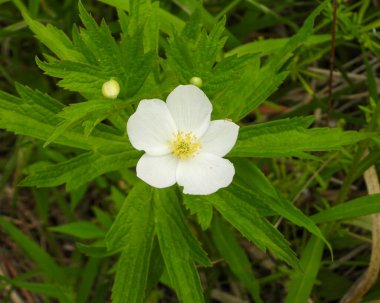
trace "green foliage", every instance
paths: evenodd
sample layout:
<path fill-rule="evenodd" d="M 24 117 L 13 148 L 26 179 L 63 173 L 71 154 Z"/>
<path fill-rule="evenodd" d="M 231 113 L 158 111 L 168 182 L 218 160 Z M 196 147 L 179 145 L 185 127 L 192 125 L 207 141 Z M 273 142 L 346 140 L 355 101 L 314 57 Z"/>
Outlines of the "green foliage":
<path fill-rule="evenodd" d="M 138 184 L 130 193 L 124 203 L 115 221 L 107 235 L 107 245 L 109 249 L 121 249 L 121 254 L 117 266 L 117 272 L 112 292 L 113 302 L 142 302 L 145 296 L 146 287 L 149 273 L 150 258 L 153 246 L 154 232 L 154 223 L 152 199 L 152 190 L 147 186 L 143 184 Z"/>
<path fill-rule="evenodd" d="M 236 145 L 229 155 L 232 157 L 291 157 L 311 157 L 305 152 L 318 151 L 322 151 L 337 150 L 346 145 L 352 144 L 362 140 L 373 136 L 373 134 L 367 133 L 361 133 L 353 131 L 343 131 L 338 128 L 317 128 L 307 129 L 288 123 L 284 123 L 280 121 L 275 121 L 266 123 L 254 125 L 242 128 L 239 134 L 239 139 Z"/>
<path fill-rule="evenodd" d="M 215 218 L 213 222 L 212 229 L 212 236 L 216 246 L 219 252 L 223 257 L 230 267 L 232 271 L 249 291 L 255 302 L 262 302 L 259 294 L 260 292 L 260 287 L 258 282 L 254 276 L 251 267 L 249 260 L 244 251 L 240 246 L 237 240 L 234 235 L 225 223 L 221 219 Z"/>
<path fill-rule="evenodd" d="M 358 40 L 363 51 L 371 106 L 362 108 L 370 122 L 366 130 L 362 121 L 346 132 L 343 125 L 361 120 L 339 112 L 330 115 L 329 119 L 348 118 L 333 129 L 322 119 L 317 119 L 315 128 L 313 113 L 327 102 L 316 94 L 308 80 L 314 73 L 308 67 L 329 50 L 331 40 L 329 18 L 331 6 L 327 0 L 318 5 L 309 15 L 295 13 L 285 4 L 278 3 L 273 11 L 264 1 L 223 1 L 213 4 L 191 0 L 166 2 L 150 1 L 100 0 L 117 9 L 117 20 L 105 21 L 92 16 L 79 1 L 79 15 L 64 22 L 58 19 L 67 14 L 72 1 L 65 1 L 59 15 L 50 14 L 46 2 L 29 1 L 27 7 L 20 0 L 12 0 L 24 19 L 0 32 L 0 37 L 27 26 L 38 42 L 35 64 L 47 75 L 58 79 L 47 94 L 16 82 L 15 87 L 0 92 L 0 128 L 18 136 L 15 151 L 0 174 L 0 190 L 8 185 L 39 188 L 65 185 L 69 195 L 60 189 L 33 192 L 42 235 L 48 249 L 44 250 L 28 235 L 9 220 L 19 196 L 12 193 L 12 210 L 0 219 L 1 230 L 20 247 L 34 264 L 31 273 L 10 278 L 1 277 L 2 283 L 66 303 L 106 302 L 112 287 L 112 303 L 158 302 L 165 286 L 172 288 L 180 302 L 206 302 L 216 299 L 207 287 L 227 283 L 217 270 L 216 258 L 222 257 L 230 270 L 222 270 L 228 275 L 231 271 L 255 302 L 267 302 L 266 283 L 278 283 L 280 277 L 290 278 L 285 302 L 306 302 L 316 288 L 319 270 L 324 266 L 322 259 L 326 248 L 332 253 L 335 222 L 380 212 L 379 194 L 364 196 L 332 207 L 321 193 L 343 172 L 358 177 L 366 168 L 377 163 L 380 157 L 371 154 L 361 159 L 366 149 L 379 150 L 378 126 L 379 107 L 376 74 L 372 69 L 367 50 L 379 55 L 379 46 L 370 31 L 379 27 L 378 13 L 368 14 L 369 0 L 349 8 L 342 4 L 338 10 L 338 26 L 345 29 L 337 35 L 336 42 Z M 213 104 L 213 119 L 230 119 L 240 124 L 238 141 L 228 156 L 236 169 L 233 184 L 209 196 L 182 195 L 175 186 L 165 189 L 154 189 L 137 179 L 134 169 L 142 153 L 131 146 L 125 130 L 126 122 L 142 99 L 165 98 L 177 84 L 188 84 L 192 77 L 202 78 L 202 88 Z M 263 251 L 270 250 L 269 261 L 276 264 L 269 268 L 270 277 L 261 277 L 265 271 L 239 243 L 241 235 Z M 296 82 L 314 97 L 313 102 L 304 101 L 296 111 L 289 110 L 294 101 L 289 93 Z M 79 242 L 69 253 L 56 253 L 63 258 L 70 254 L 70 269 L 57 263 L 50 253 L 59 251 L 61 243 L 74 238 Z M 251 33 L 265 33 L 271 26 L 281 31 L 291 29 L 296 33 L 291 37 L 252 40 Z M 287 92 L 284 113 L 262 117 L 263 105 L 271 107 L 277 99 L 277 95 Z M 117 80 L 122 90 L 116 99 L 107 99 L 102 93 L 102 85 L 111 79 Z M 299 197 L 310 188 L 313 201 L 305 204 Z M 0 66 L 0 75 L 13 84 L 13 78 Z M 109 18 L 116 16 L 115 9 L 105 6 Z M 332 228 L 321 229 L 315 224 L 331 222 Z M 291 13 L 295 20 L 279 15 L 276 10 Z M 352 75 L 343 73 L 345 65 L 340 63 L 341 74 L 352 82 Z M 244 36 L 242 28 L 254 28 Z M 352 181 L 343 183 L 344 188 L 350 188 Z M 52 202 L 57 210 L 51 214 Z M 57 211 L 65 217 L 55 218 Z M 351 162 L 358 170 L 348 168 Z M 159 280 L 164 286 L 155 288 Z M 333 158 L 328 151 L 337 151 Z M 350 83 L 349 90 L 358 84 Z"/>
<path fill-rule="evenodd" d="M 379 201 L 380 194 L 375 194 L 371 195 L 365 196 L 343 203 L 322 211 L 312 216 L 311 219 L 316 223 L 320 223 L 332 221 L 344 220 L 372 214 L 380 212 L 380 199 Z"/>
<path fill-rule="evenodd" d="M 64 225 L 57 226 L 48 228 L 52 231 L 60 233 L 67 235 L 73 236 L 80 239 L 91 239 L 104 237 L 104 231 L 103 231 L 97 226 L 96 225 L 89 222 L 83 221 L 85 222 L 75 222 Z"/>
<path fill-rule="evenodd" d="M 323 242 L 319 239 L 313 236 L 308 242 L 304 249 L 301 257 L 300 264 L 301 269 L 293 272 L 290 282 L 288 286 L 288 293 L 285 302 L 289 303 L 294 302 L 306 302 L 310 296 L 311 291 L 316 281 L 317 274 L 320 267 L 321 260 L 323 252 Z"/>
<path fill-rule="evenodd" d="M 289 244 L 277 230 L 264 218 L 260 214 L 256 208 L 249 203 L 249 200 L 244 199 L 244 200 L 227 190 L 222 190 L 215 194 L 205 197 L 216 208 L 220 214 L 238 230 L 242 233 L 242 235 L 262 249 L 269 249 L 275 253 L 280 258 L 292 266 L 297 267 L 298 265 L 298 261 L 294 253 L 289 246 Z"/>
<path fill-rule="evenodd" d="M 63 271 L 55 261 L 46 252 L 30 239 L 20 231 L 10 222 L 6 220 L 2 217 L 0 217 L 0 223 L 2 230 L 9 234 L 16 242 L 26 253 L 29 257 L 35 261 L 38 265 L 51 280 L 57 282 L 61 282 L 65 281 L 66 277 Z"/>
<path fill-rule="evenodd" d="M 176 291 L 178 297 L 181 302 L 204 302 L 200 280 L 195 265 L 195 260 L 208 267 L 210 263 L 206 255 L 197 242 L 190 233 L 185 222 L 185 218 L 179 206 L 177 197 L 173 191 L 169 190 L 154 190 L 155 213 L 156 229 L 161 251 L 170 280 L 171 284 Z"/>

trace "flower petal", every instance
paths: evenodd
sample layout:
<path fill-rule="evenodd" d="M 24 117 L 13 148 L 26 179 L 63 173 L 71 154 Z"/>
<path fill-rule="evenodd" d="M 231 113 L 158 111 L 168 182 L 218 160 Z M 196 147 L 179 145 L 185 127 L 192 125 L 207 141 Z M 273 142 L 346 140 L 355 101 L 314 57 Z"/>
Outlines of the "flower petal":
<path fill-rule="evenodd" d="M 176 173 L 178 162 L 178 160 L 170 154 L 161 156 L 155 156 L 144 154 L 140 159 L 137 164 L 136 170 L 138 177 L 150 185 L 157 188 L 163 188 L 168 187 L 176 183 Z"/>
<path fill-rule="evenodd" d="M 206 195 L 214 193 L 221 188 L 226 187 L 232 182 L 235 171 L 233 164 L 230 161 L 209 153 L 201 153 L 195 157 L 185 161 L 181 161 L 178 163 L 177 174 L 177 181 L 179 185 L 184 186 L 183 194 Z"/>
<path fill-rule="evenodd" d="M 168 141 L 172 139 L 172 134 L 178 131 L 174 121 L 166 105 L 166 103 L 161 100 L 155 99 L 149 100 L 141 100 L 136 111 L 129 119 L 127 123 L 127 132 L 131 143 L 137 150 L 143 150 L 149 154 L 154 155 L 159 155 L 168 154 L 170 151 Z"/>
<path fill-rule="evenodd" d="M 200 139 L 201 146 L 203 151 L 214 154 L 221 157 L 225 156 L 233 147 L 236 143 L 238 135 L 239 130 L 239 126 L 231 121 L 225 120 L 215 120 L 210 123 L 209 127 L 204 135 Z"/>
<path fill-rule="evenodd" d="M 193 85 L 179 85 L 168 96 L 166 101 L 170 112 L 177 126 L 178 130 L 187 133 L 192 131 L 198 138 L 206 131 L 210 122 L 210 117 L 212 109 L 212 104 L 202 90 Z"/>

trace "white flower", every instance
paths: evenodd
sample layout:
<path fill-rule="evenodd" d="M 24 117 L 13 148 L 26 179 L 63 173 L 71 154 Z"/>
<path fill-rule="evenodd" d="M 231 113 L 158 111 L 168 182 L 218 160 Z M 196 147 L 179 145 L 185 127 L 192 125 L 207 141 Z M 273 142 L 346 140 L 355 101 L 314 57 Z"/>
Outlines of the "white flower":
<path fill-rule="evenodd" d="M 202 195 L 212 194 L 221 188 L 226 187 L 231 183 L 235 172 L 233 164 L 228 160 L 223 158 L 232 148 L 235 144 L 238 136 L 239 126 L 227 120 L 220 120 L 210 121 L 212 109 L 212 105 L 206 95 L 197 87 L 193 85 L 180 85 L 171 92 L 167 98 L 166 103 L 158 99 L 142 100 L 139 104 L 137 110 L 129 119 L 127 125 L 127 132 L 132 145 L 139 150 L 144 150 L 145 154 L 141 157 L 137 164 L 137 176 L 150 185 L 157 188 L 165 188 L 177 183 L 184 188 L 183 192 L 187 194 Z"/>

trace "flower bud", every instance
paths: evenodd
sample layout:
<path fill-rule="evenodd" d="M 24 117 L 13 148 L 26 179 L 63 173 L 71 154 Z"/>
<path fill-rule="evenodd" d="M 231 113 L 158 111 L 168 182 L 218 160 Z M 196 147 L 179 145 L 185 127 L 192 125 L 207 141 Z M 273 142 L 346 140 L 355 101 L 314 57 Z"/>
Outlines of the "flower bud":
<path fill-rule="evenodd" d="M 102 93 L 105 98 L 114 99 L 116 99 L 120 91 L 120 86 L 118 82 L 116 80 L 112 79 L 103 84 L 102 89 Z"/>
<path fill-rule="evenodd" d="M 190 82 L 191 84 L 196 86 L 200 88 L 202 87 L 203 83 L 202 79 L 199 77 L 192 77 L 190 80 Z"/>

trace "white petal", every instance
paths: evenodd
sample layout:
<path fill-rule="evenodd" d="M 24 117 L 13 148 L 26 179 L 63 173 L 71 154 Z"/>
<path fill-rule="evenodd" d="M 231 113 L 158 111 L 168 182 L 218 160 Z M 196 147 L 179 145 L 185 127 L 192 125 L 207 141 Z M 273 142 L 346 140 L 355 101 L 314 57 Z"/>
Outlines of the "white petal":
<path fill-rule="evenodd" d="M 209 153 L 201 153 L 192 159 L 178 162 L 177 175 L 177 181 L 179 185 L 184 186 L 183 192 L 186 194 L 201 195 L 206 195 L 214 193 L 221 188 L 226 187 L 231 183 L 235 172 L 234 166 L 230 161 Z"/>
<path fill-rule="evenodd" d="M 239 126 L 236 124 L 227 120 L 214 120 L 216 121 L 211 121 L 210 125 L 206 132 L 200 139 L 201 146 L 203 151 L 214 154 L 221 157 L 225 156 L 233 147 L 236 143 L 238 135 L 239 130 Z"/>
<path fill-rule="evenodd" d="M 177 168 L 178 160 L 170 154 L 161 156 L 152 156 L 145 153 L 140 159 L 137 164 L 136 170 L 138 177 L 150 185 L 157 188 L 163 188 L 168 187 L 176 183 L 176 172 Z"/>
<path fill-rule="evenodd" d="M 199 138 L 206 130 L 210 122 L 210 117 L 212 109 L 212 104 L 202 90 L 193 85 L 179 85 L 168 95 L 166 102 L 179 131 L 187 133 L 191 131 Z"/>
<path fill-rule="evenodd" d="M 154 155 L 159 155 L 168 154 L 170 150 L 168 142 L 172 139 L 172 134 L 178 131 L 165 102 L 157 99 L 153 99 L 149 100 L 141 100 L 136 111 L 129 119 L 127 123 L 127 132 L 131 143 L 137 150 L 143 150 L 149 154 Z"/>

